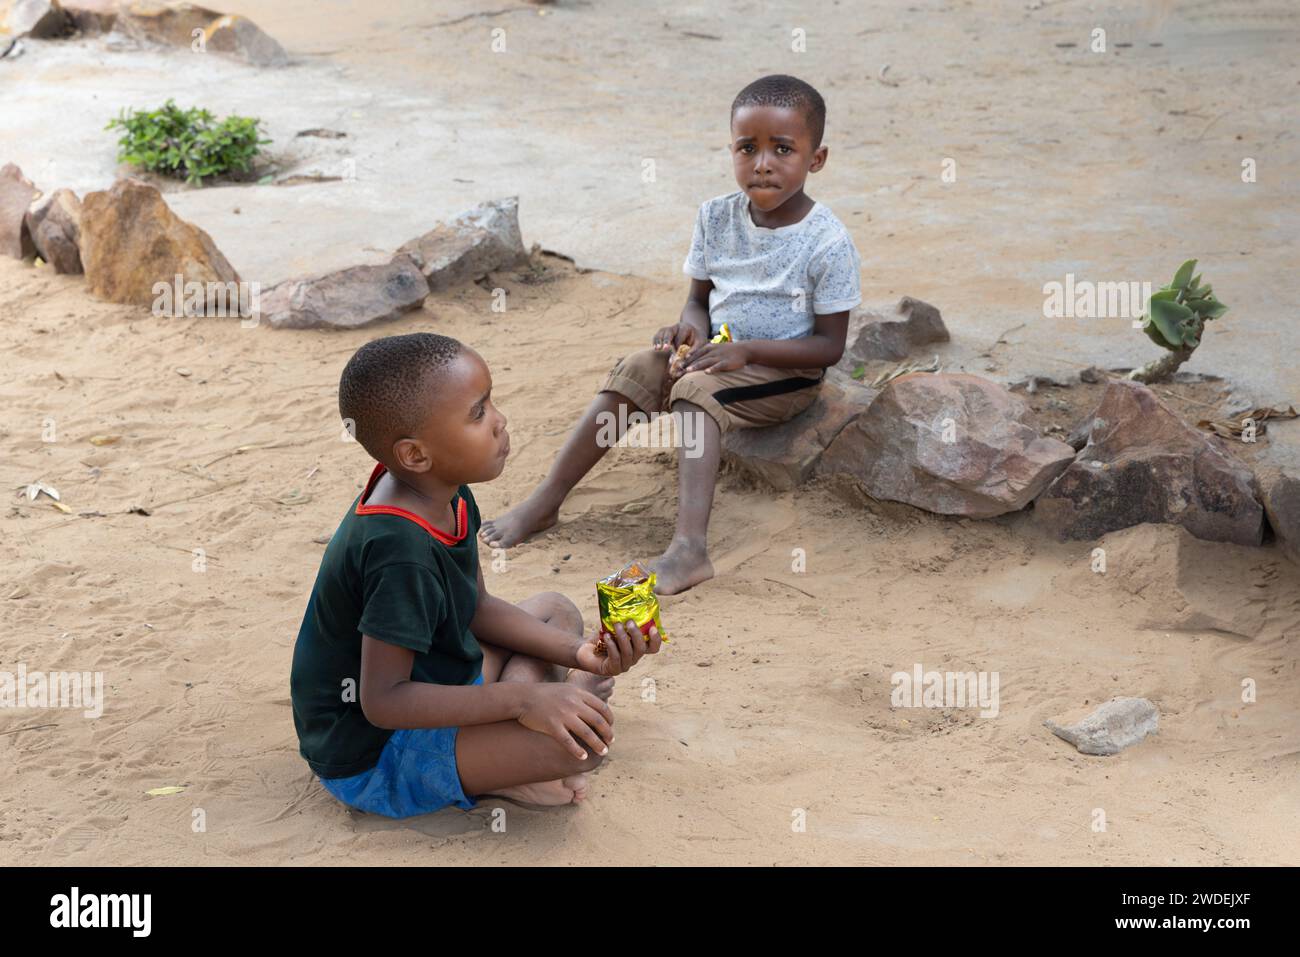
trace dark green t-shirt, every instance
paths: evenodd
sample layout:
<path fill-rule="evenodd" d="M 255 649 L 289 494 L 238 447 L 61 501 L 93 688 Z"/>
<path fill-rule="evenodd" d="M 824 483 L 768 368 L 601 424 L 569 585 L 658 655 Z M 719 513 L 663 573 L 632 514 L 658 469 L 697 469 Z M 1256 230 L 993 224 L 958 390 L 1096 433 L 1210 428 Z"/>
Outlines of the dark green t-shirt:
<path fill-rule="evenodd" d="M 440 531 L 415 514 L 396 507 L 365 504 L 385 467 L 377 464 L 367 484 L 327 546 L 294 649 L 291 678 L 292 711 L 302 754 L 314 772 L 324 778 L 350 777 L 373 767 L 393 731 L 376 727 L 367 720 L 360 705 L 360 665 L 363 634 L 415 651 L 411 680 L 448 685 L 472 685 L 481 673 L 482 651 L 469 626 L 477 606 L 477 533 L 481 518 L 468 486 L 460 486 L 452 503 L 457 516 L 454 536 Z"/>

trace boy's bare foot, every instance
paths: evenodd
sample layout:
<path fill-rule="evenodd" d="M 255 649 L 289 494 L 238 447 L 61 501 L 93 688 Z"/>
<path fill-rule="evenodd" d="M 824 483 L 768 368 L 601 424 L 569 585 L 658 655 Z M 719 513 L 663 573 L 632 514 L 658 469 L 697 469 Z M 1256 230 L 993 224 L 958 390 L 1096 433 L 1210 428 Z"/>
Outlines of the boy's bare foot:
<path fill-rule="evenodd" d="M 714 577 L 714 570 L 705 547 L 674 539 L 662 556 L 649 563 L 649 569 L 656 573 L 655 593 L 662 595 L 674 595 Z"/>
<path fill-rule="evenodd" d="M 509 548 L 525 540 L 532 535 L 554 525 L 558 519 L 558 505 L 546 501 L 533 494 L 500 517 L 484 521 L 478 536 L 491 547 Z"/>
<path fill-rule="evenodd" d="M 502 788 L 483 797 L 499 797 L 525 804 L 543 807 L 559 806 L 580 802 L 586 798 L 588 785 L 587 774 L 579 774 L 559 780 Z"/>
<path fill-rule="evenodd" d="M 575 684 L 604 701 L 608 701 L 612 695 L 615 685 L 615 677 L 598 675 L 575 668 L 570 670 L 566 678 L 567 682 Z"/>

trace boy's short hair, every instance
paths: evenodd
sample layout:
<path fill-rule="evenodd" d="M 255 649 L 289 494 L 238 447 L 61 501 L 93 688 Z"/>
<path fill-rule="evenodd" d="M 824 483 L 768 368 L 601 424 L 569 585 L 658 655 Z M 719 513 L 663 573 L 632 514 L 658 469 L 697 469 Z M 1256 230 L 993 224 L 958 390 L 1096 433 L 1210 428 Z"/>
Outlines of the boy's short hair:
<path fill-rule="evenodd" d="M 364 344 L 350 359 L 342 372 L 339 385 L 339 412 L 355 438 L 373 458 L 388 465 L 392 452 L 392 443 L 401 437 L 414 434 L 423 425 L 428 412 L 427 399 L 450 364 L 462 351 L 462 344 L 453 338 L 431 333 L 416 333 L 379 338 Z"/>
<path fill-rule="evenodd" d="M 732 119 L 739 108 L 747 106 L 773 106 L 800 110 L 803 114 L 811 137 L 814 151 L 820 147 L 825 127 L 826 107 L 823 99 L 816 89 L 809 84 L 792 76 L 779 74 L 766 76 L 746 86 L 736 97 L 731 108 Z"/>

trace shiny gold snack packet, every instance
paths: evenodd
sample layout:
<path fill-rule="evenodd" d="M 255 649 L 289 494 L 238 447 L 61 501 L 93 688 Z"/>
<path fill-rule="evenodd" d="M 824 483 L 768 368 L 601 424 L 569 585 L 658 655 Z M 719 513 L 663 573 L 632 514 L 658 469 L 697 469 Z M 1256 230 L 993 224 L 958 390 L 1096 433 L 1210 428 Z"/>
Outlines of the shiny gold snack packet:
<path fill-rule="evenodd" d="M 597 594 L 601 627 L 595 648 L 600 655 L 605 653 L 604 637 L 611 634 L 615 622 L 632 620 L 645 635 L 652 625 L 658 630 L 663 641 L 667 642 L 660 618 L 660 606 L 654 591 L 656 577 L 653 572 L 647 573 L 635 562 L 615 574 L 597 582 Z"/>

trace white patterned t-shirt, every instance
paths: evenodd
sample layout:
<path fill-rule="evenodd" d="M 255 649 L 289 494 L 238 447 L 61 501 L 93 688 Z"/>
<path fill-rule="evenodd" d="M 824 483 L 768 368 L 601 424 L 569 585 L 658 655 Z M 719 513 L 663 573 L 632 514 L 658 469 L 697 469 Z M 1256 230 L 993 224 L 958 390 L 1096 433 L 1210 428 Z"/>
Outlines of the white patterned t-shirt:
<path fill-rule="evenodd" d="M 709 302 L 711 333 L 716 336 L 725 322 L 734 339 L 795 339 L 812 334 L 815 316 L 850 310 L 861 302 L 860 283 L 861 260 L 848 230 L 829 209 L 816 202 L 800 222 L 777 228 L 760 227 L 753 222 L 746 194 L 741 190 L 705 201 L 700 207 L 689 252 L 682 271 L 693 278 L 713 281 Z"/>

